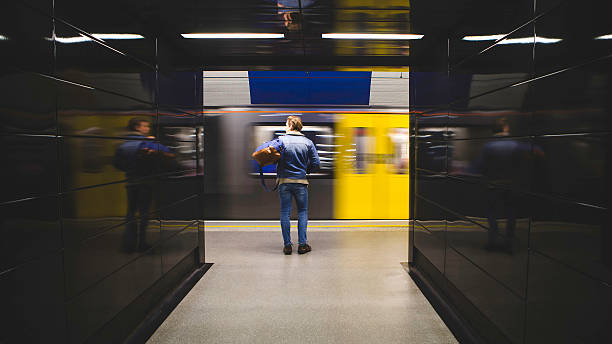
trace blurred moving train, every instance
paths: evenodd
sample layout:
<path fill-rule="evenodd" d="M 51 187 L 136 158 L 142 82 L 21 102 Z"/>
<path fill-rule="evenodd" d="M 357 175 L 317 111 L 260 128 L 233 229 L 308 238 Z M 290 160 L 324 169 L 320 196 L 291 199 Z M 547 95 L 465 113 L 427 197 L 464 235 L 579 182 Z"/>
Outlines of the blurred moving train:
<path fill-rule="evenodd" d="M 288 115 L 300 115 L 304 124 L 303 133 L 316 145 L 321 161 L 321 169 L 310 175 L 309 214 L 311 219 L 407 219 L 409 215 L 409 117 L 407 113 L 375 112 L 330 109 L 260 108 L 246 108 L 248 109 L 210 110 L 205 113 L 204 146 L 205 158 L 204 167 L 206 203 L 204 209 L 205 219 L 277 219 L 279 210 L 279 200 L 277 194 L 265 192 L 258 181 L 257 165 L 249 157 L 255 148 L 262 143 L 284 133 L 284 122 Z M 263 170 L 272 184 L 275 177 L 275 165 Z"/>
<path fill-rule="evenodd" d="M 176 165 L 172 171 L 157 171 L 159 190 L 155 208 L 163 207 L 198 192 L 203 178 L 205 199 L 203 214 L 205 219 L 239 220 L 277 219 L 279 214 L 279 199 L 276 192 L 266 192 L 261 186 L 257 167 L 250 156 L 255 147 L 264 142 L 284 133 L 284 121 L 289 114 L 300 115 L 304 123 L 303 133 L 316 144 L 321 161 L 320 169 L 310 175 L 309 211 L 311 219 L 407 219 L 409 215 L 409 117 L 406 113 L 360 110 L 276 108 L 270 109 L 253 107 L 239 110 L 233 109 L 207 110 L 202 117 L 164 112 L 150 118 L 156 141 L 166 146 L 176 155 Z M 72 218 L 115 218 L 120 222 L 127 207 L 123 183 L 114 183 L 125 179 L 125 174 L 112 166 L 111 161 L 116 148 L 124 141 L 121 133 L 131 117 L 148 117 L 143 110 L 115 115 L 78 116 L 66 119 L 64 125 L 80 135 L 102 136 L 98 139 L 83 140 L 76 138 L 67 138 L 63 154 L 70 156 L 70 166 L 66 166 L 66 175 L 70 175 L 68 188 L 80 188 L 102 183 L 110 183 L 101 194 L 77 193 L 71 207 Z M 171 211 L 164 211 L 164 218 L 172 219 L 191 218 L 194 210 L 177 207 Z M 274 183 L 275 165 L 265 170 L 269 185 Z M 100 205 L 100 197 L 111 201 Z M 112 140 L 103 137 L 118 137 Z"/>

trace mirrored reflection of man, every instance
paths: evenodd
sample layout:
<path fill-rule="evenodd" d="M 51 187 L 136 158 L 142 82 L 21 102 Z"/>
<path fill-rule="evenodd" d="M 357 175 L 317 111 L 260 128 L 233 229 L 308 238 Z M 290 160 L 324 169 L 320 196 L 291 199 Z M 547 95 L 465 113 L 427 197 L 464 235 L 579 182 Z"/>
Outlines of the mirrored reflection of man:
<path fill-rule="evenodd" d="M 167 147 L 153 141 L 154 137 L 150 135 L 151 128 L 149 120 L 142 118 L 131 118 L 128 124 L 129 132 L 127 136 L 129 140 L 118 147 L 113 160 L 114 166 L 125 172 L 127 179 L 126 188 L 127 198 L 126 229 L 123 236 L 122 249 L 127 252 L 132 252 L 136 250 L 145 251 L 151 247 L 146 240 L 146 232 L 149 221 L 149 214 L 154 194 L 154 180 L 150 178 L 159 165 L 158 155 L 171 158 L 174 156 Z M 137 221 L 137 213 L 141 218 Z"/>
<path fill-rule="evenodd" d="M 306 8 L 312 6 L 315 1 L 313 0 L 277 0 L 278 13 L 281 17 L 283 21 L 284 26 L 290 31 L 294 31 L 299 29 L 300 23 L 300 8 Z"/>
<path fill-rule="evenodd" d="M 509 253 L 513 253 L 513 242 L 516 224 L 517 201 L 513 191 L 520 187 L 524 182 L 525 175 L 529 170 L 527 164 L 531 150 L 531 144 L 520 142 L 510 137 L 510 127 L 505 118 L 498 119 L 493 128 L 495 138 L 484 145 L 482 152 L 482 172 L 488 183 L 488 220 L 489 228 L 487 245 L 484 247 L 488 250 L 502 250 Z M 500 243 L 498 239 L 499 233 L 497 219 L 506 217 L 506 232 Z"/>

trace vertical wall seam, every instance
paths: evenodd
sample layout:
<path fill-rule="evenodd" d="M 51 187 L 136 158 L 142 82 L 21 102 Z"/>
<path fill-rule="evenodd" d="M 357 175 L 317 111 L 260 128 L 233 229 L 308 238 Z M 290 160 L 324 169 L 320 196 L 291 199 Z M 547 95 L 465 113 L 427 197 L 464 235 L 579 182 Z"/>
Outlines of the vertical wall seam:
<path fill-rule="evenodd" d="M 527 254 L 525 275 L 524 298 L 524 306 L 523 313 L 524 311 L 523 326 L 523 343 L 526 343 L 527 339 L 528 310 L 529 300 L 529 278 L 531 250 L 531 234 L 533 213 L 530 206 L 530 213 L 528 218 L 527 239 Z M 532 44 L 532 57 L 531 74 L 535 77 L 536 67 L 536 46 L 535 39 L 537 36 L 537 29 L 536 31 L 537 19 L 533 23 L 533 34 L 534 40 Z M 530 192 L 532 195 L 534 191 L 533 180 L 535 175 L 534 166 L 529 166 L 531 179 L 530 187 Z M 533 157 L 534 152 L 533 148 L 534 142 L 534 137 L 530 136 L 530 156 Z M 530 134 L 533 134 L 532 127 L 534 120 L 533 112 L 531 112 L 531 119 L 529 127 Z M 533 16 L 535 16 L 537 8 L 537 0 L 533 0 L 533 8 L 532 6 Z"/>
<path fill-rule="evenodd" d="M 59 112 L 59 104 L 60 102 L 58 82 L 54 80 L 53 83 L 54 92 L 55 132 L 55 139 L 57 159 L 57 164 L 56 168 L 57 174 L 57 193 L 55 198 L 57 202 L 57 213 L 59 224 L 60 234 L 61 252 L 62 296 L 63 313 L 65 330 L 65 340 L 68 341 L 72 330 L 69 325 L 67 295 L 67 284 L 65 248 L 64 222 L 63 199 L 62 193 L 64 180 L 63 171 L 63 163 L 64 155 L 62 154 L 64 141 L 61 136 Z M 52 55 L 52 75 L 57 77 L 57 51 L 56 30 L 55 7 L 55 0 L 51 0 L 51 33 Z"/>

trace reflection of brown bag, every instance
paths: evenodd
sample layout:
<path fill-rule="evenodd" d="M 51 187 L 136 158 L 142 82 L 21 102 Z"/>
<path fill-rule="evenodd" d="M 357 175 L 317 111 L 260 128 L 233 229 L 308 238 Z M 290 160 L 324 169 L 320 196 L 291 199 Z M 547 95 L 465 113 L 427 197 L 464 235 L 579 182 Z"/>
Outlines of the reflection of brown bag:
<path fill-rule="evenodd" d="M 261 167 L 269 165 L 277 162 L 281 157 L 281 155 L 273 146 L 269 146 L 256 151 L 252 154 L 252 158 L 258 162 Z"/>

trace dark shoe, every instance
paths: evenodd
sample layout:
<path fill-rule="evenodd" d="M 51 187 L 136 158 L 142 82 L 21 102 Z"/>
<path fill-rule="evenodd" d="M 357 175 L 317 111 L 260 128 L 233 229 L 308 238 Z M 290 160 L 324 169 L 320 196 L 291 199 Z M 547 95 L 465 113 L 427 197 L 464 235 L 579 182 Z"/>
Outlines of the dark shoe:
<path fill-rule="evenodd" d="M 283 253 L 286 255 L 291 255 L 292 253 L 292 245 L 285 245 L 283 249 Z"/>
<path fill-rule="evenodd" d="M 307 244 L 303 244 L 305 245 L 299 245 L 298 248 L 298 254 L 303 254 L 307 253 L 311 251 L 311 246 Z"/>

